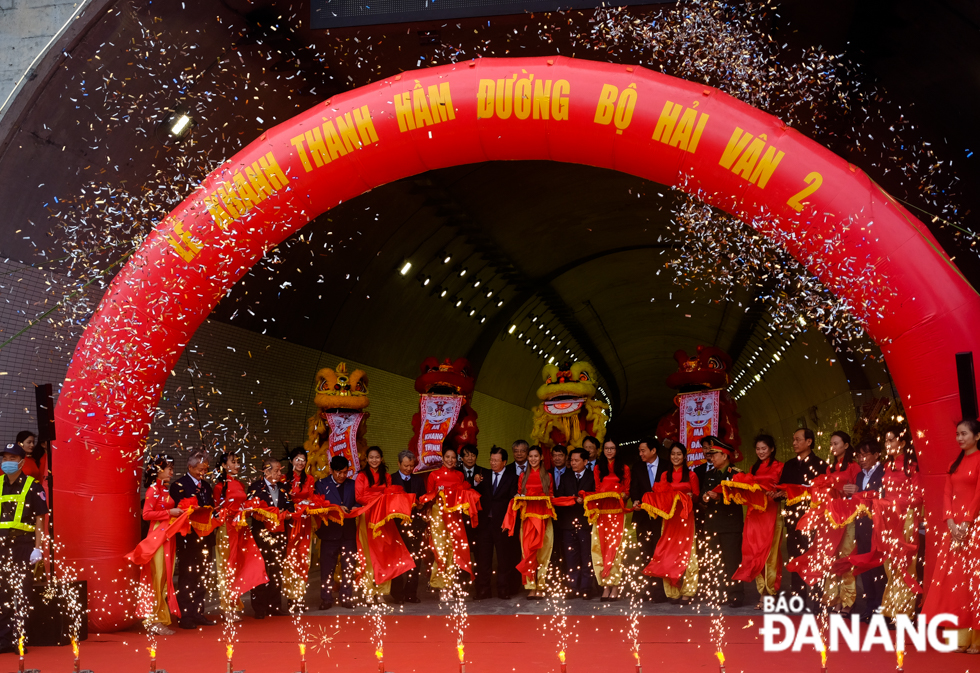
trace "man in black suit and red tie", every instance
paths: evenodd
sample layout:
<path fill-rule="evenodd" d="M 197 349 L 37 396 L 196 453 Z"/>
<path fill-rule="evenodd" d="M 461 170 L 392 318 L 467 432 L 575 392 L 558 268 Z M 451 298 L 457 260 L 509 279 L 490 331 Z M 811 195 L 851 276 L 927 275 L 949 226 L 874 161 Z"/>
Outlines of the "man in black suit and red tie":
<path fill-rule="evenodd" d="M 427 520 L 417 506 L 413 511 L 411 522 L 399 520 L 398 525 L 404 541 L 415 562 L 415 566 L 392 580 L 391 589 L 391 599 L 395 604 L 412 603 L 421 603 L 418 594 L 419 579 L 423 566 L 423 558 L 425 551 L 424 541 L 427 528 Z M 399 469 L 391 478 L 391 486 L 401 486 L 406 493 L 414 493 L 418 498 L 426 493 L 425 477 L 414 473 L 416 457 L 412 451 L 404 450 L 398 454 Z"/>
<path fill-rule="evenodd" d="M 207 597 L 206 576 L 211 572 L 215 542 L 215 532 L 201 538 L 193 529 L 189 534 L 176 537 L 176 561 L 177 583 L 176 594 L 181 615 L 178 625 L 184 629 L 195 629 L 201 625 L 214 625 L 213 620 L 204 615 L 203 609 Z M 214 507 L 213 485 L 203 478 L 209 467 L 209 459 L 206 451 L 202 448 L 193 451 L 188 458 L 187 473 L 170 486 L 170 495 L 177 507 L 186 498 L 196 498 L 199 507 Z"/>
<path fill-rule="evenodd" d="M 509 599 L 520 585 L 520 576 L 516 569 L 520 559 L 520 542 L 517 536 L 512 537 L 501 528 L 511 500 L 517 492 L 518 484 L 515 474 L 506 468 L 508 455 L 506 450 L 496 446 L 491 449 L 490 462 L 490 474 L 476 487 L 481 496 L 481 510 L 479 516 L 479 543 L 477 549 L 477 563 L 481 571 L 477 573 L 476 600 L 491 597 L 491 581 L 494 551 L 497 556 L 496 584 L 498 598 Z"/>
<path fill-rule="evenodd" d="M 641 439 L 638 448 L 641 461 L 631 470 L 630 496 L 634 508 L 632 520 L 636 530 L 640 554 L 640 568 L 646 567 L 652 559 L 662 531 L 662 521 L 658 518 L 653 518 L 645 511 L 640 506 L 644 494 L 652 491 L 653 485 L 660 481 L 661 476 L 668 468 L 669 462 L 660 458 L 661 443 L 655 438 L 648 437 Z M 658 602 L 666 600 L 662 582 L 658 580 L 650 583 L 645 598 Z"/>
<path fill-rule="evenodd" d="M 556 527 L 562 531 L 565 561 L 568 569 L 571 596 L 588 599 L 593 590 L 593 571 L 591 551 L 592 537 L 592 527 L 586 516 L 580 492 L 595 492 L 595 483 L 594 472 L 587 469 L 588 452 L 581 448 L 574 448 L 568 456 L 568 465 L 556 490 L 556 496 L 576 496 L 576 505 L 556 507 L 558 519 Z"/>

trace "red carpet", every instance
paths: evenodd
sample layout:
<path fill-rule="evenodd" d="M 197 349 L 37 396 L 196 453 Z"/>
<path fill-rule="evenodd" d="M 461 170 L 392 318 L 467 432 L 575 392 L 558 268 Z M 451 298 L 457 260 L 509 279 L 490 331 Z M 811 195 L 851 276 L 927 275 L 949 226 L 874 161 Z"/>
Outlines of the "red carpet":
<path fill-rule="evenodd" d="M 557 673 L 556 641 L 548 617 L 528 616 L 472 616 L 466 638 L 466 673 Z M 647 673 L 695 671 L 718 671 L 718 663 L 709 639 L 710 617 L 651 616 L 640 618 L 642 666 Z M 393 616 L 387 619 L 384 668 L 393 673 L 458 673 L 455 641 L 445 617 Z M 374 673 L 379 670 L 370 640 L 371 624 L 368 618 L 338 615 L 306 618 L 310 644 L 307 654 L 308 672 L 333 671 Z M 604 673 L 608 671 L 635 672 L 635 665 L 626 640 L 626 619 L 619 616 L 569 617 L 567 673 Z M 294 623 L 285 616 L 258 621 L 248 618 L 238 624 L 238 641 L 235 647 L 234 668 L 252 673 L 294 673 L 299 670 L 299 653 Z M 814 652 L 763 653 L 759 632 L 760 618 L 725 617 L 727 673 L 820 673 L 820 656 Z M 172 673 L 222 672 L 227 669 L 220 625 L 159 639 L 156 667 Z M 80 645 L 81 667 L 99 673 L 122 671 L 135 673 L 149 670 L 146 634 L 136 631 L 91 636 Z M 906 673 L 962 673 L 980 670 L 980 656 L 910 652 L 905 659 Z M 872 653 L 830 653 L 828 671 L 884 673 L 896 670 L 895 655 L 878 650 Z M 26 667 L 49 673 L 72 671 L 72 648 L 36 648 L 27 652 Z M 0 654 L 0 673 L 17 671 L 17 655 Z M 332 637 L 332 643 L 318 642 L 323 637 Z"/>

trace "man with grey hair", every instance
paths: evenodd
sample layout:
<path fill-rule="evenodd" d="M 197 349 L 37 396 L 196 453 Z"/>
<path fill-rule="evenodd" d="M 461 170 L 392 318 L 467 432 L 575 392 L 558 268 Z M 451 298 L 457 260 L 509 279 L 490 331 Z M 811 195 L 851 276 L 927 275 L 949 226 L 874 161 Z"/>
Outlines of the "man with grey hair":
<path fill-rule="evenodd" d="M 397 604 L 421 602 L 418 596 L 419 579 L 423 559 L 424 539 L 428 522 L 417 508 L 413 513 L 411 523 L 399 520 L 398 524 L 404 541 L 415 562 L 415 566 L 393 580 L 391 586 L 391 601 Z M 415 454 L 407 449 L 398 454 L 398 471 L 391 476 L 392 487 L 402 487 L 406 493 L 414 493 L 418 498 L 426 492 L 425 480 L 422 476 L 414 474 L 417 459 Z"/>
<path fill-rule="evenodd" d="M 189 534 L 177 536 L 176 551 L 176 561 L 177 583 L 176 594 L 181 614 L 179 626 L 184 629 L 194 629 L 202 625 L 213 625 L 214 621 L 204 615 L 204 604 L 207 598 L 206 578 L 211 569 L 215 536 L 214 532 L 203 538 L 192 530 Z M 204 479 L 209 467 L 209 457 L 204 447 L 192 451 L 188 457 L 186 474 L 171 485 L 170 494 L 175 507 L 188 498 L 195 498 L 199 507 L 214 507 L 213 485 Z"/>

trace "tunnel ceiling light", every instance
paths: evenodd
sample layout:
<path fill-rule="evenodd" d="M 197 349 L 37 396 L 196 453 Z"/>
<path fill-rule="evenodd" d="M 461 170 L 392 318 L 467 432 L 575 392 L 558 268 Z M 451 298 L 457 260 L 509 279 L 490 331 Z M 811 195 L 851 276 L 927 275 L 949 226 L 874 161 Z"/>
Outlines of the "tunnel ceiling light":
<path fill-rule="evenodd" d="M 465 276 L 467 272 L 467 267 L 466 269 L 465 267 L 461 269 L 459 273 L 459 277 L 463 277 Z"/>
<path fill-rule="evenodd" d="M 478 288 L 479 287 L 481 283 L 480 279 L 476 279 L 473 285 L 474 288 Z"/>
<path fill-rule="evenodd" d="M 548 364 L 553 364 L 554 362 L 554 358 L 552 355 L 550 358 L 549 356 Z"/>
<path fill-rule="evenodd" d="M 442 265 L 443 264 L 447 264 L 451 261 L 452 257 L 453 256 L 449 253 L 443 253 Z"/>
<path fill-rule="evenodd" d="M 422 284 L 423 286 L 427 286 L 430 282 L 432 277 L 426 276 L 423 281 Z"/>
<path fill-rule="evenodd" d="M 455 304 L 456 307 L 460 307 L 462 305 L 463 301 L 462 299 L 457 299 L 456 303 Z"/>
<path fill-rule="evenodd" d="M 408 274 L 412 267 L 412 263 L 410 261 L 406 261 L 400 269 L 400 274 L 404 276 Z"/>
<path fill-rule="evenodd" d="M 498 307 L 501 307 L 504 303 L 505 302 L 501 299 L 500 299 L 497 304 Z"/>
<path fill-rule="evenodd" d="M 536 322 L 538 318 L 533 314 L 530 315 L 531 321 L 532 323 Z"/>
<path fill-rule="evenodd" d="M 470 309 L 469 314 L 471 317 L 475 315 L 476 311 L 475 307 Z"/>
<path fill-rule="evenodd" d="M 518 339 L 523 339 L 523 337 L 524 333 L 522 332 L 518 334 Z"/>
<path fill-rule="evenodd" d="M 761 374 L 756 374 L 754 378 L 756 382 L 761 381 Z"/>
<path fill-rule="evenodd" d="M 448 290 L 444 288 L 441 292 L 440 295 L 440 297 L 446 297 L 448 293 Z"/>
<path fill-rule="evenodd" d="M 509 329 L 508 332 L 509 334 L 513 334 L 514 333 L 516 329 L 516 325 L 514 324 L 512 324 Z"/>
<path fill-rule="evenodd" d="M 183 137 L 191 128 L 193 120 L 190 116 L 184 113 L 174 113 L 171 117 L 168 132 L 172 136 L 178 138 Z"/>
<path fill-rule="evenodd" d="M 526 341 L 526 345 L 530 345 L 531 341 L 531 340 L 529 337 Z"/>
<path fill-rule="evenodd" d="M 489 298 L 493 295 L 493 291 L 492 290 L 488 290 L 486 294 L 486 297 Z"/>
<path fill-rule="evenodd" d="M 483 324 L 486 320 L 486 316 L 481 316 L 480 319 L 480 323 Z"/>
<path fill-rule="evenodd" d="M 780 357 L 779 357 L 778 353 L 774 353 L 773 356 L 773 360 L 777 362 L 780 361 Z"/>

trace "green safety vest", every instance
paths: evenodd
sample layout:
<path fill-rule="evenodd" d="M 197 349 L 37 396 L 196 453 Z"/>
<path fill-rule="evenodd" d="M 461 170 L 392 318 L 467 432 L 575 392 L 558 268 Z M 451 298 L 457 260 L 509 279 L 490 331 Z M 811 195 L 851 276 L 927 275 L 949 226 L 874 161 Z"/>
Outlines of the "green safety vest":
<path fill-rule="evenodd" d="M 13 501 L 17 503 L 13 521 L 0 521 L 0 529 L 17 529 L 29 532 L 33 532 L 36 527 L 32 524 L 24 523 L 21 521 L 27 495 L 34 481 L 34 477 L 28 476 L 20 493 L 16 494 L 3 494 L 3 489 L 7 482 L 7 478 L 3 478 L 0 488 L 0 508 L 5 503 Z"/>

